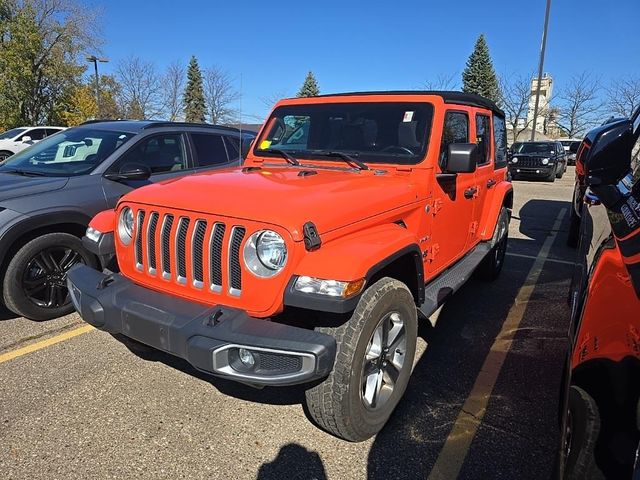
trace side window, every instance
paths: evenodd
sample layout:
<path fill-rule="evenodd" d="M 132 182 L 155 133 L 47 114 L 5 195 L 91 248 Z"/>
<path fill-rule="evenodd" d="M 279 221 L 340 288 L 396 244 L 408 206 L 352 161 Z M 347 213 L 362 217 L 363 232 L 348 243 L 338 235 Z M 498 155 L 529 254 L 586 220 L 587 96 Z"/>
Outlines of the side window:
<path fill-rule="evenodd" d="M 224 136 L 224 140 L 228 155 L 231 161 L 235 161 L 239 159 L 240 155 L 240 146 L 239 144 L 240 140 L 236 137 Z"/>
<path fill-rule="evenodd" d="M 222 136 L 218 134 L 213 134 L 195 133 L 191 135 L 198 160 L 199 167 L 206 166 L 221 165 L 229 161 Z"/>
<path fill-rule="evenodd" d="M 444 123 L 440 154 L 440 166 L 442 170 L 445 167 L 448 153 L 448 146 L 453 143 L 468 143 L 469 139 L 469 122 L 467 114 L 462 112 L 455 112 L 451 111 L 446 113 Z"/>
<path fill-rule="evenodd" d="M 494 134 L 495 165 L 495 168 L 501 168 L 507 165 L 507 152 L 506 129 L 505 118 L 495 115 L 493 116 Z"/>
<path fill-rule="evenodd" d="M 37 128 L 27 131 L 20 139 L 20 141 L 26 136 L 30 137 L 32 141 L 38 141 L 43 139 L 46 135 L 45 129 L 41 128 Z"/>
<path fill-rule="evenodd" d="M 46 129 L 46 137 L 51 136 L 59 132 L 61 130 L 55 129 Z"/>
<path fill-rule="evenodd" d="M 187 168 L 185 149 L 183 137 L 181 134 L 163 134 L 146 138 L 134 146 L 126 153 L 119 160 L 110 170 L 116 172 L 127 165 L 143 164 L 149 167 L 153 174 L 164 173 L 182 170 Z"/>
<path fill-rule="evenodd" d="M 491 160 L 490 155 L 491 136 L 490 117 L 486 115 L 478 114 L 476 116 L 476 141 L 480 150 L 480 158 L 479 165 L 487 164 Z"/>

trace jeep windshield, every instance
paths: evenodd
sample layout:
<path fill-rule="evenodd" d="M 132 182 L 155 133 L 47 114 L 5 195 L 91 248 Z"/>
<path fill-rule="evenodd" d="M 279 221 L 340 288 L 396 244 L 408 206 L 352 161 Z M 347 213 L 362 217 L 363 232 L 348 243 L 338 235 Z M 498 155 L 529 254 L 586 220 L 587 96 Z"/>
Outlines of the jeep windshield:
<path fill-rule="evenodd" d="M 355 102 L 287 105 L 276 108 L 269 119 L 264 134 L 255 144 L 254 151 L 255 156 L 283 158 L 283 151 L 296 159 L 312 159 L 344 163 L 349 157 L 360 162 L 384 164 L 416 164 L 422 160 L 427 149 L 434 108 L 430 103 L 406 102 Z"/>
<path fill-rule="evenodd" d="M 47 138 L 24 150 L 10 157 L 0 165 L 0 173 L 11 173 L 23 175 L 44 176 L 75 176 L 89 173 L 125 142 L 135 134 L 131 133 L 85 128 L 78 128 L 66 130 Z"/>
<path fill-rule="evenodd" d="M 513 149 L 513 154 L 532 154 L 536 155 L 549 154 L 553 154 L 555 151 L 553 143 L 544 142 L 528 142 L 524 143 L 514 144 Z"/>

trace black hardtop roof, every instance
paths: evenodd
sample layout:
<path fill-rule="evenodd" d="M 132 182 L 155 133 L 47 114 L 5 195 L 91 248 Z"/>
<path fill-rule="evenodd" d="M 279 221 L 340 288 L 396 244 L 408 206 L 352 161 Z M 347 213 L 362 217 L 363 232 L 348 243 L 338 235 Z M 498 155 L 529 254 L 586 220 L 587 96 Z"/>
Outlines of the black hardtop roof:
<path fill-rule="evenodd" d="M 443 99 L 445 103 L 466 105 L 484 108 L 491 110 L 500 116 L 504 117 L 504 112 L 491 100 L 476 94 L 457 91 L 404 90 L 406 91 L 380 91 L 358 92 L 347 92 L 343 93 L 319 95 L 319 97 L 352 96 L 379 95 L 428 95 L 439 96 Z"/>
<path fill-rule="evenodd" d="M 201 123 L 179 122 L 175 122 L 156 120 L 128 120 L 90 120 L 81 124 L 80 127 L 88 127 L 95 126 L 101 129 L 134 132 L 155 128 L 167 127 L 190 128 L 197 128 L 221 130 L 240 133 L 240 129 L 233 127 Z M 243 130 L 242 133 L 254 133 Z"/>

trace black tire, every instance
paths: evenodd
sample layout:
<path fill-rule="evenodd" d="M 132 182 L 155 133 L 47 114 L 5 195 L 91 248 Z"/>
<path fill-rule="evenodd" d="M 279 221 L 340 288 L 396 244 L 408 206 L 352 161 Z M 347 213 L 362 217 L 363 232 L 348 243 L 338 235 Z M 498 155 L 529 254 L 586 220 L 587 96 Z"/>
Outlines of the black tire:
<path fill-rule="evenodd" d="M 566 169 L 566 165 L 564 164 L 562 164 L 560 169 L 556 172 L 556 177 L 557 179 L 561 179 Z"/>
<path fill-rule="evenodd" d="M 496 279 L 499 275 L 502 269 L 507 248 L 509 224 L 509 213 L 506 207 L 502 207 L 495 229 L 492 242 L 494 246 L 479 265 L 476 271 L 477 276 L 484 280 L 491 281 Z"/>
<path fill-rule="evenodd" d="M 569 480 L 605 479 L 604 475 L 597 466 L 595 456 L 595 447 L 600 431 L 600 417 L 596 402 L 586 391 L 576 386 L 570 386 L 569 400 L 565 451 L 566 455 L 565 478 Z"/>
<path fill-rule="evenodd" d="M 580 235 L 580 225 L 581 219 L 576 213 L 574 208 L 572 206 L 570 216 L 570 222 L 567 240 L 567 244 L 569 247 L 576 248 L 578 247 Z"/>
<path fill-rule="evenodd" d="M 3 282 L 3 296 L 6 307 L 18 315 L 34 320 L 46 320 L 56 318 L 70 313 L 74 310 L 66 286 L 66 273 L 74 265 L 80 262 L 93 267 L 97 266 L 95 258 L 83 248 L 80 239 L 68 233 L 49 233 L 33 239 L 20 248 L 9 262 Z M 27 283 L 32 285 L 31 291 L 27 290 Z"/>
<path fill-rule="evenodd" d="M 554 183 L 557 175 L 557 164 L 556 164 L 551 173 L 546 177 L 545 178 L 546 181 Z"/>
<path fill-rule="evenodd" d="M 364 293 L 350 319 L 342 325 L 334 328 L 322 327 L 316 330 L 333 335 L 337 342 L 336 360 L 332 372 L 323 382 L 306 391 L 306 404 L 310 415 L 320 427 L 341 438 L 350 441 L 363 441 L 378 433 L 386 423 L 402 396 L 408 383 L 415 354 L 417 334 L 417 311 L 413 296 L 405 284 L 397 280 L 385 277 L 370 286 Z M 374 333 L 378 333 L 388 319 L 390 323 L 395 325 L 394 315 L 403 322 L 405 342 L 393 347 L 390 352 L 373 359 L 365 360 L 367 353 L 371 352 L 375 343 Z M 387 367 L 398 373 L 394 385 L 389 389 L 390 382 L 384 383 Z M 366 405 L 370 387 L 379 392 L 372 396 L 373 401 Z M 389 354 L 402 361 L 401 367 L 397 369 Z M 373 379 L 375 385 L 364 382 L 364 378 Z M 395 338 L 400 338 L 401 330 Z M 367 369 L 370 373 L 365 375 Z"/>
<path fill-rule="evenodd" d="M 9 151 L 0 151 L 0 162 L 1 162 L 5 160 L 9 157 L 13 155 L 13 153 Z"/>

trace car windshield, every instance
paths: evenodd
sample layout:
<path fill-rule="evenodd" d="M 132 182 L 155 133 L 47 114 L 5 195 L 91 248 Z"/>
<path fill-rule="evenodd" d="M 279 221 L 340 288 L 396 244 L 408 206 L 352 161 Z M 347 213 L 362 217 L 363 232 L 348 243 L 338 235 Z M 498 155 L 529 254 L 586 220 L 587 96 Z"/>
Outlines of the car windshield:
<path fill-rule="evenodd" d="M 0 135 L 0 140 L 11 139 L 26 131 L 28 129 L 24 128 L 15 128 L 10 130 L 9 130 L 1 134 Z"/>
<path fill-rule="evenodd" d="M 373 163 L 414 164 L 420 162 L 426 152 L 433 115 L 433 107 L 430 103 L 404 102 L 359 102 L 355 103 L 328 103 L 281 106 L 275 109 L 268 121 L 263 136 L 255 143 L 254 154 L 258 156 L 269 156 L 281 158 L 283 151 L 297 159 L 318 159 L 345 162 L 344 157 L 336 154 L 346 154 L 363 162 Z"/>
<path fill-rule="evenodd" d="M 541 143 L 531 142 L 529 143 L 525 143 L 515 144 L 513 148 L 513 153 L 520 154 L 526 153 L 527 154 L 546 154 L 555 153 L 554 144 L 550 143 Z"/>
<path fill-rule="evenodd" d="M 12 156 L 0 165 L 0 172 L 11 172 L 47 176 L 74 176 L 89 173 L 125 142 L 135 134 L 131 133 L 93 129 L 89 128 L 73 128 L 47 138 Z"/>

